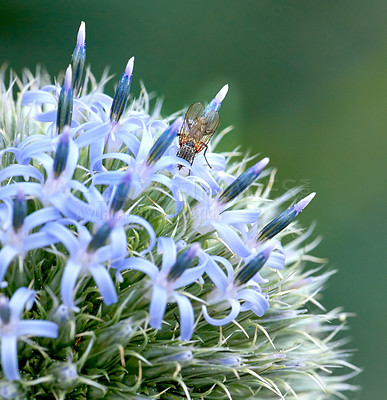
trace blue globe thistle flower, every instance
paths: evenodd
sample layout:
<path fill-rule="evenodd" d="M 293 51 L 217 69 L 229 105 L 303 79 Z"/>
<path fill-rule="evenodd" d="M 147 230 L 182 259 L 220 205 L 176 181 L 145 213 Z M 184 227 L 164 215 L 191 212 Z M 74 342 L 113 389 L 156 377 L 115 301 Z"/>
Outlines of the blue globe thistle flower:
<path fill-rule="evenodd" d="M 275 172 L 267 167 L 269 159 L 264 158 L 250 167 L 250 159 L 237 152 L 219 153 L 214 150 L 228 129 L 215 133 L 204 152 L 199 152 L 191 164 L 178 156 L 183 119 L 180 112 L 168 117 L 162 116 L 161 101 L 154 101 L 143 86 L 140 93 L 129 93 L 135 58 L 129 60 L 112 99 L 104 93 L 105 75 L 99 84 L 89 69 L 85 70 L 85 24 L 81 23 L 70 67 L 54 86 L 43 75 L 33 76 L 29 71 L 23 76 L 22 101 L 13 98 L 13 90 L 0 81 L 0 109 L 6 110 L 0 124 L 3 139 L 0 150 L 0 330 L 1 355 L 0 398 L 64 399 L 69 398 L 98 399 L 198 399 L 202 398 L 231 399 L 333 399 L 358 389 L 347 381 L 360 371 L 349 362 L 350 352 L 336 334 L 342 330 L 348 315 L 338 308 L 327 312 L 320 303 L 320 294 L 332 272 L 323 268 L 325 260 L 312 254 L 321 238 L 313 239 L 314 225 L 303 230 L 296 218 L 314 197 L 314 192 L 295 202 L 302 189 L 291 190 L 276 198 L 270 194 Z M 226 84 L 201 112 L 204 116 L 219 112 L 228 90 Z M 283 212 L 284 204 L 294 204 Z M 26 319 L 21 318 L 26 307 Z"/>

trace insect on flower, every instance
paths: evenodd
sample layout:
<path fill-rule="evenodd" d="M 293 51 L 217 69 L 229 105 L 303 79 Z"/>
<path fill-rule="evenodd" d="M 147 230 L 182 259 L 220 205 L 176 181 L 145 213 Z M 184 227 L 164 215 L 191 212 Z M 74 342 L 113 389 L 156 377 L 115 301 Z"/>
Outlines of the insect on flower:
<path fill-rule="evenodd" d="M 218 127 L 219 121 L 219 116 L 218 112 L 213 110 L 207 111 L 200 102 L 191 105 L 186 113 L 183 124 L 178 134 L 180 147 L 177 153 L 177 156 L 186 160 L 192 165 L 193 162 L 196 155 L 204 149 L 204 157 L 210 168 L 212 168 L 205 155 L 208 148 L 208 143 Z M 179 164 L 178 169 L 184 168 Z"/>

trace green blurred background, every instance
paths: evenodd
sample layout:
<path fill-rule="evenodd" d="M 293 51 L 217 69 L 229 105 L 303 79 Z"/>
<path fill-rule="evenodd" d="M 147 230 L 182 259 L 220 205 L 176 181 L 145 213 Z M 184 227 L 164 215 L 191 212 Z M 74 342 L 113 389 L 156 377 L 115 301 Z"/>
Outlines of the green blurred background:
<path fill-rule="evenodd" d="M 279 167 L 277 191 L 301 184 L 306 185 L 306 191 L 315 191 L 319 194 L 300 218 L 306 224 L 318 220 L 317 230 L 325 239 L 314 254 L 329 258 L 331 266 L 339 271 L 331 280 L 325 295 L 325 304 L 329 309 L 340 305 L 358 315 L 351 322 L 352 347 L 358 349 L 353 361 L 366 370 L 353 382 L 363 386 L 363 391 L 352 399 L 386 399 L 381 382 L 385 379 L 386 341 L 386 226 L 387 74 L 387 2 L 358 0 L 266 0 L 124 1 L 29 1 L 0 1 L 0 64 L 6 60 L 19 73 L 23 67 L 42 63 L 54 77 L 69 64 L 80 20 L 86 21 L 87 39 L 87 59 L 98 78 L 107 63 L 119 77 L 130 55 L 136 57 L 132 93 L 139 93 L 139 81 L 143 80 L 147 88 L 165 97 L 164 113 L 171 113 L 196 101 L 208 101 L 224 83 L 230 83 L 230 90 L 221 111 L 221 126 L 234 125 L 235 129 L 222 141 L 222 149 L 230 149 L 238 145 L 270 157 L 271 164 Z M 112 93 L 112 81 L 107 88 Z"/>

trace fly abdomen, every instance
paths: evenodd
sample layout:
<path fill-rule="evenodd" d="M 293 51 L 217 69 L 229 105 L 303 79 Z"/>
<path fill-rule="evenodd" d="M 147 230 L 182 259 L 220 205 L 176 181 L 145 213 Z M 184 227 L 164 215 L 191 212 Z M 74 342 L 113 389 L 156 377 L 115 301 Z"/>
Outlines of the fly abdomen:
<path fill-rule="evenodd" d="M 193 141 L 189 140 L 191 141 L 188 141 L 180 147 L 177 156 L 184 159 L 192 165 L 196 153 L 195 148 Z M 178 167 L 182 168 L 182 165 Z"/>

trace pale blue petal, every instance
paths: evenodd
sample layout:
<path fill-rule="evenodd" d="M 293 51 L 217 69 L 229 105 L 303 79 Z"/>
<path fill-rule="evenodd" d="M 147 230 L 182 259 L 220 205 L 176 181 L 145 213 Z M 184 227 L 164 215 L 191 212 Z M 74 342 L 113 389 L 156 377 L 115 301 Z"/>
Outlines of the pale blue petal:
<path fill-rule="evenodd" d="M 59 240 L 66 247 L 70 254 L 74 254 L 75 255 L 79 248 L 79 245 L 77 240 L 73 233 L 68 229 L 62 225 L 58 223 L 53 222 L 47 224 L 42 228 L 41 232 L 46 232 L 54 237 L 54 238 Z"/>
<path fill-rule="evenodd" d="M 229 323 L 235 319 L 238 315 L 240 311 L 240 304 L 238 300 L 232 299 L 226 299 L 229 303 L 231 307 L 231 310 L 229 314 L 225 317 L 221 319 L 215 319 L 211 317 L 208 313 L 207 308 L 204 304 L 202 307 L 203 315 L 207 322 L 214 326 L 220 326 L 225 325 Z"/>
<path fill-rule="evenodd" d="M 180 176 L 174 176 L 173 181 L 176 185 L 179 190 L 180 191 L 186 194 L 195 199 L 201 203 L 208 203 L 210 200 L 209 196 L 203 188 L 190 180 L 184 178 Z"/>
<path fill-rule="evenodd" d="M 204 273 L 205 267 L 204 265 L 202 265 L 195 267 L 186 269 L 183 273 L 174 283 L 172 287 L 175 289 L 182 287 L 187 286 L 191 284 L 197 280 L 202 277 L 203 273 Z"/>
<path fill-rule="evenodd" d="M 147 260 L 134 257 L 133 257 L 114 263 L 113 267 L 117 269 L 118 273 L 123 271 L 132 269 L 135 270 L 140 271 L 148 275 L 154 281 L 159 273 L 159 269 L 151 262 Z"/>
<path fill-rule="evenodd" d="M 31 177 L 37 179 L 40 183 L 44 182 L 44 178 L 40 171 L 33 167 L 24 165 L 15 164 L 9 166 L 5 168 L 0 171 L 0 182 L 5 181 L 3 180 L 8 179 L 17 176 L 22 176 Z"/>
<path fill-rule="evenodd" d="M 251 252 L 247 246 L 243 242 L 240 237 L 233 228 L 223 223 L 212 222 L 212 224 L 216 230 L 233 252 L 241 257 L 245 257 L 249 256 Z"/>
<path fill-rule="evenodd" d="M 69 308 L 79 312 L 79 308 L 75 306 L 73 298 L 74 291 L 77 280 L 82 268 L 81 264 L 70 259 L 69 259 L 65 267 L 62 278 L 61 283 L 61 294 L 63 303 Z"/>
<path fill-rule="evenodd" d="M 123 127 L 119 127 L 121 128 L 117 131 L 116 136 L 120 138 L 125 144 L 132 153 L 135 157 L 138 153 L 140 146 L 141 142 L 140 141 L 132 132 L 127 132 Z"/>
<path fill-rule="evenodd" d="M 32 308 L 35 299 L 36 291 L 22 287 L 20 288 L 18 288 L 9 301 L 9 306 L 11 310 L 12 316 L 15 318 L 20 319 L 25 307 L 28 310 Z"/>
<path fill-rule="evenodd" d="M 145 254 L 149 252 L 153 249 L 156 244 L 156 235 L 151 224 L 144 219 L 138 216 L 132 215 L 128 215 L 130 216 L 125 216 L 125 217 L 124 221 L 125 225 L 130 224 L 136 224 L 141 226 L 146 229 L 147 232 L 149 236 L 150 243 L 148 247 L 140 252 L 140 254 Z"/>
<path fill-rule="evenodd" d="M 226 259 L 224 257 L 216 256 L 212 256 L 212 259 L 221 264 L 224 266 L 227 272 L 227 278 L 229 281 L 230 282 L 233 280 L 234 276 L 234 268 L 230 262 Z"/>
<path fill-rule="evenodd" d="M 206 165 L 200 165 L 197 161 L 195 164 L 194 162 L 193 174 L 203 180 L 210 186 L 212 194 L 216 194 L 221 188 L 212 175 L 209 171 L 209 167 Z"/>
<path fill-rule="evenodd" d="M 110 246 L 112 250 L 111 252 L 110 259 L 114 260 L 125 257 L 127 253 L 127 238 L 126 233 L 124 229 L 118 228 L 116 228 L 111 231 L 110 237 L 111 244 Z"/>
<path fill-rule="evenodd" d="M 31 234 L 24 239 L 23 250 L 26 252 L 31 250 L 48 246 L 55 243 L 59 242 L 59 238 L 55 238 L 51 235 L 45 232 L 39 232 Z"/>
<path fill-rule="evenodd" d="M 174 297 L 178 305 L 179 310 L 180 324 L 180 340 L 187 341 L 191 339 L 193 333 L 194 327 L 194 311 L 190 301 L 187 297 L 178 294 L 174 294 Z"/>
<path fill-rule="evenodd" d="M 109 159 L 121 160 L 122 161 L 129 165 L 133 161 L 133 157 L 132 157 L 127 154 L 123 153 L 114 152 L 112 153 L 100 154 L 100 155 L 92 159 L 91 160 L 89 169 L 91 170 L 95 169 L 95 164 L 101 162 L 102 160 Z"/>
<path fill-rule="evenodd" d="M 140 147 L 138 152 L 135 158 L 139 161 L 144 161 L 147 156 L 153 144 L 153 138 L 148 129 L 143 125 L 142 135 Z"/>
<path fill-rule="evenodd" d="M 23 226 L 25 231 L 28 232 L 34 228 L 38 226 L 46 223 L 49 221 L 54 221 L 62 217 L 61 216 L 61 215 L 56 208 L 50 207 L 52 208 L 39 209 L 41 210 L 36 211 L 29 215 L 25 218 Z"/>
<path fill-rule="evenodd" d="M 175 241 L 171 238 L 163 237 L 159 237 L 158 240 L 158 254 L 162 253 L 162 264 L 161 271 L 165 274 L 167 274 L 171 267 L 175 264 L 176 260 L 176 246 Z"/>
<path fill-rule="evenodd" d="M 209 259 L 206 265 L 205 271 L 209 277 L 215 285 L 221 292 L 223 294 L 225 294 L 226 289 L 228 285 L 229 281 L 227 277 L 223 271 L 215 262 L 212 257 L 209 257 Z"/>
<path fill-rule="evenodd" d="M 18 323 L 17 328 L 17 336 L 23 336 L 28 335 L 35 336 L 53 338 L 57 338 L 58 334 L 58 327 L 55 323 L 50 321 L 36 320 L 23 320 Z"/>
<path fill-rule="evenodd" d="M 47 154 L 43 153 L 39 154 L 34 155 L 34 159 L 41 163 L 46 171 L 47 175 L 52 175 L 52 172 L 54 160 Z"/>
<path fill-rule="evenodd" d="M 261 317 L 269 307 L 269 303 L 268 302 L 264 295 L 258 291 L 251 289 L 245 289 L 238 292 L 238 299 L 242 299 L 245 300 L 252 305 L 251 310 L 257 315 Z"/>
<path fill-rule="evenodd" d="M 59 192 L 49 197 L 50 203 L 58 209 L 65 217 L 77 220 L 86 218 L 94 212 L 91 206 L 71 194 L 64 194 L 63 192 Z"/>
<path fill-rule="evenodd" d="M 23 151 L 28 148 L 34 144 L 42 143 L 51 144 L 52 144 L 52 139 L 43 134 L 31 134 L 23 139 L 17 147 Z M 51 146 L 51 150 L 54 150 L 53 146 L 52 148 Z"/>
<path fill-rule="evenodd" d="M 102 297 L 105 304 L 110 305 L 118 301 L 116 290 L 114 284 L 110 275 L 106 268 L 102 265 L 93 265 L 88 268 L 94 279 Z"/>
<path fill-rule="evenodd" d="M 84 194 L 88 192 L 89 190 L 85 185 L 78 181 L 72 180 L 71 180 L 67 183 L 67 187 L 76 191 L 78 191 Z"/>
<path fill-rule="evenodd" d="M 0 165 L 2 165 L 2 159 L 5 153 L 11 153 L 15 155 L 17 163 L 19 164 L 23 164 L 20 161 L 20 156 L 21 152 L 20 149 L 13 147 L 7 147 L 7 148 L 0 151 Z"/>
<path fill-rule="evenodd" d="M 39 142 L 35 142 L 30 144 L 23 149 L 22 150 L 19 158 L 17 157 L 19 164 L 28 164 L 31 158 L 42 155 L 42 153 L 54 150 L 53 146 L 50 140 L 45 141 L 43 140 Z M 43 135 L 38 135 L 41 136 Z"/>
<path fill-rule="evenodd" d="M 81 148 L 96 142 L 99 140 L 103 139 L 108 135 L 111 130 L 112 127 L 110 122 L 108 122 L 101 125 L 96 126 L 96 127 L 89 130 L 80 134 L 75 140 L 75 143 L 79 146 L 77 147 Z"/>
<path fill-rule="evenodd" d="M 167 176 L 159 174 L 156 174 L 150 179 L 154 182 L 158 182 L 162 184 L 168 188 L 171 192 L 176 204 L 176 209 L 175 213 L 167 215 L 166 218 L 171 218 L 179 214 L 183 206 L 183 198 L 177 186 L 174 181 L 167 177 Z"/>
<path fill-rule="evenodd" d="M 17 337 L 12 335 L 3 335 L 1 338 L 1 364 L 3 373 L 7 380 L 19 380 L 20 378 L 18 363 L 17 346 Z"/>
<path fill-rule="evenodd" d="M 24 93 L 22 97 L 22 105 L 27 105 L 35 103 L 36 104 L 44 104 L 42 103 L 57 105 L 57 101 L 55 97 L 51 94 L 47 92 L 40 90 L 36 91 L 29 91 Z"/>
<path fill-rule="evenodd" d="M 164 155 L 158 160 L 154 166 L 154 170 L 157 171 L 161 171 L 173 165 L 178 165 L 180 164 L 185 166 L 185 160 L 180 158 L 180 157 Z M 190 170 L 192 166 L 188 163 L 187 162 L 187 168 L 188 166 Z"/>
<path fill-rule="evenodd" d="M 42 196 L 43 190 L 41 185 L 37 183 L 29 182 L 21 182 L 0 187 L 0 199 L 8 198 L 11 197 L 15 197 L 19 191 L 19 186 L 21 185 L 23 189 L 24 195 L 26 196 L 30 195 L 39 198 Z"/>
<path fill-rule="evenodd" d="M 161 131 L 163 131 L 168 128 L 168 124 L 163 121 L 159 120 L 154 120 L 156 121 L 152 121 L 149 125 L 149 129 L 163 130 Z"/>
<path fill-rule="evenodd" d="M 210 154 L 206 154 L 206 156 L 213 170 L 218 171 L 224 171 L 226 167 L 226 161 L 225 157 L 221 154 L 215 153 L 208 153 Z"/>
<path fill-rule="evenodd" d="M 19 254 L 19 251 L 13 247 L 8 245 L 5 245 L 0 251 L 0 283 L 3 281 L 8 268 L 14 257 Z"/>
<path fill-rule="evenodd" d="M 103 185 L 117 185 L 121 182 L 123 177 L 125 173 L 121 171 L 110 171 L 106 172 L 103 172 L 97 175 L 94 175 L 93 180 L 93 184 L 96 185 L 100 184 Z"/>
<path fill-rule="evenodd" d="M 63 176 L 68 179 L 71 179 L 74 173 L 76 167 L 77 167 L 79 155 L 79 149 L 77 145 L 75 144 L 73 140 L 69 140 L 69 150 L 68 157 L 65 170 L 64 169 Z"/>
<path fill-rule="evenodd" d="M 221 214 L 222 220 L 222 222 L 229 224 L 243 224 L 252 223 L 256 222 L 261 212 L 261 210 L 257 209 L 245 209 L 243 210 L 235 210 L 225 211 Z"/>
<path fill-rule="evenodd" d="M 89 96 L 95 103 L 95 101 L 99 102 L 103 105 L 108 109 L 110 109 L 112 104 L 113 99 L 109 96 L 103 93 L 93 93 Z"/>
<path fill-rule="evenodd" d="M 280 246 L 276 248 L 276 250 L 271 252 L 269 257 L 265 264 L 265 267 L 283 270 L 285 265 L 286 257 L 282 247 L 280 243 L 279 245 Z"/>
<path fill-rule="evenodd" d="M 40 122 L 52 122 L 56 121 L 57 115 L 57 109 L 54 109 L 49 111 L 37 114 L 34 115 L 35 120 L 39 121 Z"/>
<path fill-rule="evenodd" d="M 166 289 L 154 283 L 149 313 L 149 322 L 151 327 L 157 329 L 161 329 L 163 317 L 165 313 L 167 302 L 168 294 Z"/>

